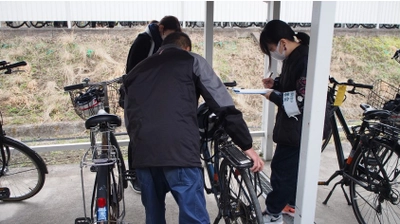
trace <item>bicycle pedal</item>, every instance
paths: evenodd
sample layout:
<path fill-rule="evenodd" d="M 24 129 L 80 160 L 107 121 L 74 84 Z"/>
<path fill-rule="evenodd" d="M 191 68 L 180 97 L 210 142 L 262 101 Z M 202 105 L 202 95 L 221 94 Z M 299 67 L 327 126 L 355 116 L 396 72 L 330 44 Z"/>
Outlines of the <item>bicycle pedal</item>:
<path fill-rule="evenodd" d="M 1 187 L 0 190 L 0 200 L 9 198 L 10 196 L 10 192 L 9 188 L 3 187 Z"/>
<path fill-rule="evenodd" d="M 97 172 L 98 170 L 96 166 L 91 166 L 90 169 L 91 172 Z"/>
<path fill-rule="evenodd" d="M 126 171 L 125 171 L 124 175 L 124 179 L 127 181 L 131 181 L 136 180 L 136 172 L 132 170 L 128 170 Z"/>
<path fill-rule="evenodd" d="M 75 224 L 91 224 L 92 222 L 91 223 L 91 218 L 87 217 L 79 217 L 81 218 L 76 218 L 75 220 Z"/>

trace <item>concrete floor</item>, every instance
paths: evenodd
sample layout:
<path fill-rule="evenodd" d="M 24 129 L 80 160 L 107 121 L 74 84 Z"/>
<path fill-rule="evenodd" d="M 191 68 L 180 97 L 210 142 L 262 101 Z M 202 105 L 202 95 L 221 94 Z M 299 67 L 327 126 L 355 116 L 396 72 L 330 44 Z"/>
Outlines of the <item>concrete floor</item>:
<path fill-rule="evenodd" d="M 0 224 L 17 224 L 21 223 L 42 224 L 69 224 L 74 223 L 75 218 L 83 216 L 82 200 L 80 178 L 80 169 L 78 164 L 70 164 L 66 165 L 56 165 L 48 167 L 49 173 L 46 178 L 46 182 L 40 193 L 32 198 L 22 202 L 4 202 L 0 201 Z M 341 189 L 337 188 L 326 206 L 322 203 L 335 181 L 329 186 L 319 186 L 315 219 L 316 224 L 333 224 L 344 223 L 348 224 L 357 223 L 352 210 L 351 206 L 348 206 Z M 125 192 L 126 213 L 125 222 L 133 224 L 145 224 L 145 219 L 144 210 L 141 204 L 140 195 L 135 193 L 129 188 Z M 320 179 L 325 181 L 337 167 L 333 146 L 329 145 L 327 149 L 322 155 L 321 162 Z M 166 219 L 167 223 L 178 223 L 178 209 L 171 195 L 168 195 L 166 200 L 167 208 L 167 215 Z M 212 223 L 217 214 L 217 209 L 213 195 L 207 195 L 207 207 Z M 267 162 L 264 171 L 269 175 L 269 163 Z M 260 198 L 262 209 L 264 209 L 264 199 Z M 92 181 L 87 181 L 88 186 Z"/>

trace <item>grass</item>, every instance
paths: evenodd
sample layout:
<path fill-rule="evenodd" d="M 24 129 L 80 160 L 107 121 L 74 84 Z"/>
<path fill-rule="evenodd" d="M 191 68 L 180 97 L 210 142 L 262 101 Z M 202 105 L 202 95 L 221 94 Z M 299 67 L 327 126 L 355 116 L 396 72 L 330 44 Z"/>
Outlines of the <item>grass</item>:
<path fill-rule="evenodd" d="M 112 31 L 100 33 L 64 33 L 48 36 L 35 35 L 15 36 L 5 33 L 0 33 L 0 59 L 12 62 L 24 60 L 28 63 L 23 72 L 0 76 L 0 107 L 5 125 L 36 124 L 48 122 L 68 122 L 81 120 L 73 110 L 69 96 L 62 91 L 64 86 L 78 83 L 84 78 L 88 77 L 93 81 L 99 81 L 111 79 L 124 74 L 125 65 L 130 45 L 138 32 L 142 32 L 143 27 L 137 27 L 129 30 L 129 35 L 119 31 L 114 35 Z M 372 36 L 349 35 L 334 36 L 331 67 L 331 74 L 338 80 L 344 81 L 351 78 L 358 82 L 371 84 L 374 80 L 383 79 L 397 85 L 400 83 L 400 65 L 390 58 L 396 49 L 400 48 L 400 39 L 394 35 Z M 261 81 L 264 70 L 264 58 L 257 44 L 251 36 L 239 37 L 231 33 L 227 35 L 216 33 L 214 39 L 214 56 L 213 66 L 217 75 L 224 81 L 237 81 L 240 87 L 247 88 L 262 88 Z M 259 96 L 252 96 L 234 95 L 235 104 L 243 111 L 246 120 L 250 127 L 259 127 L 261 123 L 263 97 Z M 359 116 L 358 103 L 366 99 L 350 97 L 343 107 L 350 117 L 355 119 Z M 193 51 L 202 55 L 204 48 L 203 33 L 188 31 L 193 43 Z"/>

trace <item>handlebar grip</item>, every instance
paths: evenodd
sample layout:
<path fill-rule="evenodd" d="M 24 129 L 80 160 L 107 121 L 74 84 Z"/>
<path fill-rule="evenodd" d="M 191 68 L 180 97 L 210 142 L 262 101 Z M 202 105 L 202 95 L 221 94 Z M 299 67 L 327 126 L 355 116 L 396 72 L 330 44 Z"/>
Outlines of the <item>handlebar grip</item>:
<path fill-rule="evenodd" d="M 85 84 L 84 83 L 80 83 L 80 84 L 71 85 L 67 86 L 64 87 L 64 91 L 70 91 L 78 89 L 82 89 L 85 88 Z"/>
<path fill-rule="evenodd" d="M 373 89 L 373 85 L 358 84 L 354 84 L 353 86 L 361 88 L 369 89 Z"/>
<path fill-rule="evenodd" d="M 27 65 L 28 64 L 24 61 L 22 61 L 12 64 L 6 66 L 6 67 L 11 68 L 13 68 Z"/>
<path fill-rule="evenodd" d="M 237 85 L 236 81 L 232 81 L 234 82 L 224 82 L 224 85 L 227 87 L 235 87 Z"/>
<path fill-rule="evenodd" d="M 7 65 L 5 61 L 1 61 L 0 64 L 1 65 L 3 66 L 1 68 L 0 66 L 0 70 L 6 69 L 10 69 L 13 68 L 27 65 L 28 64 L 24 61 L 16 62 L 17 63 Z"/>

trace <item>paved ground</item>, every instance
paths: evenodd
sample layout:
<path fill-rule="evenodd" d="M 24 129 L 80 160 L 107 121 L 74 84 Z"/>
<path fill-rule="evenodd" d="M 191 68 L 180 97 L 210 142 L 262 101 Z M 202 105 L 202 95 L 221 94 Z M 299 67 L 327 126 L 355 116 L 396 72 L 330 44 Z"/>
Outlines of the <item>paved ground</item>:
<path fill-rule="evenodd" d="M 0 224 L 17 224 L 21 223 L 42 224 L 73 224 L 76 217 L 83 216 L 80 179 L 80 170 L 78 164 L 70 164 L 66 165 L 57 165 L 48 167 L 49 171 L 44 188 L 34 197 L 23 202 L 16 203 L 0 202 Z M 348 224 L 357 223 L 354 217 L 351 206 L 348 206 L 340 188 L 337 188 L 327 206 L 322 203 L 334 183 L 329 186 L 319 186 L 315 222 L 318 224 L 333 224 L 344 223 Z M 126 207 L 127 213 L 124 221 L 133 224 L 144 224 L 144 210 L 140 201 L 140 195 L 134 193 L 130 188 L 125 191 Z M 325 180 L 333 172 L 336 167 L 335 154 L 331 145 L 322 155 L 320 174 L 321 180 Z M 168 216 L 166 217 L 167 223 L 172 224 L 178 223 L 178 209 L 171 195 L 168 195 L 166 203 Z M 212 222 L 216 216 L 216 206 L 213 196 L 207 196 L 207 206 Z M 269 163 L 266 163 L 265 172 L 269 175 Z M 262 202 L 262 208 L 264 209 L 264 204 Z M 259 200 L 263 202 L 263 198 Z"/>

